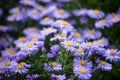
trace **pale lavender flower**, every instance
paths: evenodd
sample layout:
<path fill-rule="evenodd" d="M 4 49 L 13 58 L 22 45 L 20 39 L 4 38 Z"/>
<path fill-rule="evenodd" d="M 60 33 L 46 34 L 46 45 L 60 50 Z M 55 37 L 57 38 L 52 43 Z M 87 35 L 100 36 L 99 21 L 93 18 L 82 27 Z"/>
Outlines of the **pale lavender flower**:
<path fill-rule="evenodd" d="M 103 12 L 97 9 L 93 10 L 88 10 L 88 11 L 87 15 L 92 18 L 97 19 L 103 18 L 105 15 Z"/>
<path fill-rule="evenodd" d="M 59 75 L 51 74 L 51 78 L 53 79 L 60 80 L 66 80 L 66 78 L 65 74 L 63 75 Z"/>
<path fill-rule="evenodd" d="M 54 21 L 52 18 L 46 17 L 44 19 L 40 20 L 39 24 L 40 23 L 42 25 L 51 25 Z"/>
<path fill-rule="evenodd" d="M 80 21 L 82 24 L 86 24 L 88 22 L 88 18 L 84 17 L 82 17 L 81 16 Z"/>
<path fill-rule="evenodd" d="M 41 12 L 36 9 L 29 9 L 27 12 L 27 14 L 30 18 L 34 20 L 38 20 L 42 18 L 43 16 L 42 17 Z"/>
<path fill-rule="evenodd" d="M 28 5 L 32 6 L 36 5 L 36 4 L 35 0 L 20 0 L 20 3 L 24 5 Z"/>
<path fill-rule="evenodd" d="M 20 63 L 15 65 L 10 71 L 14 73 L 24 74 L 28 72 L 29 71 L 28 68 L 30 68 L 30 65 L 25 63 L 26 62 L 22 62 Z"/>
<path fill-rule="evenodd" d="M 16 49 L 14 48 L 8 48 L 5 50 L 1 51 L 3 57 L 14 58 L 16 57 Z"/>
<path fill-rule="evenodd" d="M 21 21 L 25 18 L 24 17 L 23 15 L 25 14 L 17 13 L 13 13 L 13 14 L 7 17 L 7 21 Z"/>
<path fill-rule="evenodd" d="M 75 49 L 74 45 L 74 41 L 70 40 L 63 40 L 65 41 L 61 42 L 61 44 L 66 50 L 71 51 L 73 52 Z"/>
<path fill-rule="evenodd" d="M 99 39 L 95 41 L 94 40 L 94 44 L 100 46 L 105 47 L 103 46 L 108 46 L 109 42 L 108 39 L 103 37 L 104 38 Z"/>
<path fill-rule="evenodd" d="M 45 36 L 46 36 L 52 33 L 56 33 L 57 31 L 57 29 L 50 27 L 48 28 L 44 28 L 44 29 L 40 31 L 40 34 L 44 35 Z"/>
<path fill-rule="evenodd" d="M 99 70 L 99 68 L 103 71 L 110 71 L 112 69 L 112 65 L 103 60 L 99 60 L 98 63 L 99 61 L 97 69 L 98 68 Z"/>
<path fill-rule="evenodd" d="M 85 16 L 88 12 L 88 10 L 84 8 L 82 8 L 78 10 L 73 10 L 73 14 L 76 16 Z"/>
<path fill-rule="evenodd" d="M 74 61 L 74 62 L 73 66 L 77 66 L 75 67 L 79 66 L 79 67 L 92 68 L 93 67 L 92 62 L 91 62 L 86 59 L 75 58 Z"/>
<path fill-rule="evenodd" d="M 116 62 L 120 60 L 120 56 L 118 55 L 120 55 L 120 51 L 119 51 L 116 49 L 110 49 L 106 50 L 106 53 L 104 55 L 107 61 L 108 60 L 111 62 Z"/>
<path fill-rule="evenodd" d="M 108 28 L 112 26 L 114 24 L 109 20 L 111 19 L 104 18 L 106 19 L 102 19 L 99 21 L 95 22 L 95 27 L 97 28 L 104 29 L 104 27 L 108 27 Z"/>
<path fill-rule="evenodd" d="M 89 80 L 90 79 L 92 75 L 90 69 L 89 68 L 85 68 L 76 66 L 74 66 L 73 71 L 75 75 L 76 76 L 80 79 L 85 80 Z"/>
<path fill-rule="evenodd" d="M 33 75 L 28 75 L 26 76 L 27 80 L 34 80 L 38 78 L 40 76 L 37 74 L 31 74 Z"/>
<path fill-rule="evenodd" d="M 96 30 L 92 29 L 94 30 L 85 29 L 83 33 L 84 37 L 89 40 L 90 39 L 96 39 L 100 38 L 102 34 L 101 33 L 100 31 Z"/>
<path fill-rule="evenodd" d="M 56 9 L 53 13 L 53 17 L 57 18 L 58 19 L 65 19 L 70 17 L 70 13 L 69 13 L 66 11 L 62 9 Z"/>
<path fill-rule="evenodd" d="M 24 45 L 19 49 L 25 53 L 25 54 L 30 56 L 35 54 L 38 50 L 38 46 L 33 43 L 33 42 L 28 41 L 25 43 L 24 44 Z"/>

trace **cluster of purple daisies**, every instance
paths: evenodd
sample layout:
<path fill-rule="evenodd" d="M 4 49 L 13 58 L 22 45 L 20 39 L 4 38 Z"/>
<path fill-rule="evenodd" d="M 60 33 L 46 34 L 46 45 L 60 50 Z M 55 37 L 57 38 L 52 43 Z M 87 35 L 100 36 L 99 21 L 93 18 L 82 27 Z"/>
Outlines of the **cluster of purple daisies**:
<path fill-rule="evenodd" d="M 109 40 L 105 37 L 102 36 L 102 34 L 99 29 L 100 28 L 104 29 L 104 27 L 110 27 L 114 24 L 120 21 L 120 10 L 118 10 L 118 12 L 105 15 L 105 13 L 97 9 L 88 9 L 84 8 L 73 10 L 71 13 L 62 8 L 63 7 L 65 3 L 72 1 L 70 0 L 57 0 L 57 2 L 53 2 L 52 0 L 20 0 L 19 5 L 9 10 L 10 15 L 8 16 L 7 16 L 6 20 L 11 23 L 8 25 L 0 25 L 0 31 L 1 33 L 5 33 L 5 35 L 0 37 L 0 80 L 5 80 L 6 78 L 10 78 L 11 76 L 16 77 L 18 76 L 16 75 L 24 75 L 25 79 L 30 80 L 34 80 L 43 76 L 39 73 L 35 73 L 31 74 L 32 70 L 34 71 L 34 68 L 30 68 L 36 63 L 30 63 L 28 64 L 26 59 L 31 58 L 36 55 L 40 53 L 40 56 L 44 56 L 45 60 L 41 62 L 42 68 L 37 69 L 39 70 L 43 68 L 44 70 L 42 71 L 49 73 L 50 80 L 74 80 L 78 79 L 83 80 L 87 80 L 91 79 L 93 73 L 99 70 L 104 71 L 111 71 L 112 69 L 112 63 L 117 63 L 120 59 L 120 51 L 116 49 L 110 44 L 109 45 Z M 17 25 L 15 24 L 20 22 L 22 24 L 28 23 L 30 24 L 34 22 L 34 21 L 38 23 L 36 24 L 42 26 L 40 30 L 37 25 L 24 28 L 21 33 L 25 34 L 23 35 L 25 36 L 19 36 L 17 39 L 12 37 L 8 34 L 6 33 L 8 32 L 12 33 L 12 31 L 19 31 L 20 28 L 18 28 L 21 25 Z M 85 29 L 80 28 L 76 29 L 72 26 L 76 24 L 75 18 L 74 20 L 73 17 L 74 16 L 80 17 L 80 21 L 82 25 L 87 23 L 89 18 L 95 19 L 95 27 L 94 29 L 85 28 Z M 0 8 L 0 18 L 4 12 Z M 44 6 L 38 3 L 46 4 Z M 41 60 L 44 57 L 40 57 Z M 46 45 L 50 45 L 48 46 L 46 48 Z M 67 71 L 67 67 L 68 69 L 70 71 Z"/>

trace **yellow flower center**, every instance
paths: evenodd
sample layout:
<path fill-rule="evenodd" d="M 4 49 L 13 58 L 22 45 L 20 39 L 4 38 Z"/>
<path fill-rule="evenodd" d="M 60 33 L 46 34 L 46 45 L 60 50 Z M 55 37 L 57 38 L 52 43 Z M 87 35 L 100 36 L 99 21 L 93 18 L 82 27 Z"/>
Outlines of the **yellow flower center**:
<path fill-rule="evenodd" d="M 33 44 L 27 44 L 27 48 L 33 48 Z"/>
<path fill-rule="evenodd" d="M 95 9 L 94 12 L 95 14 L 99 14 L 101 12 L 99 10 Z"/>
<path fill-rule="evenodd" d="M 80 68 L 80 72 L 83 74 L 86 74 L 87 70 L 86 72 L 86 69 L 82 68 L 81 70 Z"/>
<path fill-rule="evenodd" d="M 26 63 L 27 62 L 21 62 L 20 64 L 24 66 Z"/>
<path fill-rule="evenodd" d="M 88 47 L 89 46 L 92 46 L 94 44 L 91 42 L 87 42 Z"/>
<path fill-rule="evenodd" d="M 117 14 L 116 13 L 112 13 L 112 16 L 115 17 L 116 17 Z"/>
<path fill-rule="evenodd" d="M 51 64 L 54 68 L 55 67 L 58 65 L 57 62 L 51 62 Z"/>
<path fill-rule="evenodd" d="M 15 13 L 14 12 L 13 17 L 17 18 L 15 17 L 18 17 L 18 15 L 19 14 Z"/>
<path fill-rule="evenodd" d="M 30 0 L 25 0 L 25 2 L 30 2 Z"/>
<path fill-rule="evenodd" d="M 99 39 L 101 40 L 98 40 L 99 45 L 100 44 L 103 44 L 103 40 Z"/>
<path fill-rule="evenodd" d="M 115 18 L 113 18 L 115 22 L 119 20 L 118 19 L 116 16 Z"/>
<path fill-rule="evenodd" d="M 34 32 L 35 31 L 34 28 L 30 28 L 29 30 L 30 32 Z"/>
<path fill-rule="evenodd" d="M 45 21 L 49 21 L 51 19 L 49 17 L 45 17 L 44 19 Z"/>
<path fill-rule="evenodd" d="M 17 7 L 14 9 L 18 11 L 18 10 L 21 8 Z"/>
<path fill-rule="evenodd" d="M 84 66 L 86 65 L 86 61 L 80 61 L 80 63 L 83 67 Z"/>
<path fill-rule="evenodd" d="M 64 14 L 64 10 L 60 9 L 59 12 L 59 14 Z"/>
<path fill-rule="evenodd" d="M 18 67 L 17 68 L 21 70 L 21 68 L 22 70 L 24 66 L 20 64 L 16 66 Z"/>
<path fill-rule="evenodd" d="M 28 40 L 24 37 L 21 37 L 17 40 L 20 40 L 22 42 L 26 42 Z"/>
<path fill-rule="evenodd" d="M 10 48 L 8 48 L 7 51 L 9 54 L 15 54 L 15 51 Z"/>
<path fill-rule="evenodd" d="M 39 11 L 35 10 L 34 9 L 33 14 L 37 14 L 38 12 Z"/>
<path fill-rule="evenodd" d="M 60 39 L 62 38 L 61 35 L 57 35 L 57 38 Z"/>
<path fill-rule="evenodd" d="M 38 38 L 32 38 L 31 42 L 32 41 L 33 42 L 37 42 L 38 40 Z"/>
<path fill-rule="evenodd" d="M 112 50 L 108 53 L 111 55 L 115 55 L 115 51 Z"/>
<path fill-rule="evenodd" d="M 71 45 L 72 47 L 72 42 L 68 41 L 67 40 L 66 45 L 70 47 Z"/>
<path fill-rule="evenodd" d="M 40 35 L 38 33 L 34 33 L 33 35 L 34 37 L 38 37 Z"/>
<path fill-rule="evenodd" d="M 4 43 L 8 41 L 7 40 L 6 38 L 2 38 L 2 40 Z"/>
<path fill-rule="evenodd" d="M 99 21 L 102 23 L 106 23 L 107 22 L 106 19 L 103 19 Z"/>
<path fill-rule="evenodd" d="M 88 32 L 92 35 L 96 34 L 95 33 L 95 30 L 91 30 Z"/>
<path fill-rule="evenodd" d="M 78 42 L 75 43 L 76 46 L 80 46 L 80 43 Z"/>
<path fill-rule="evenodd" d="M 45 30 L 47 31 L 45 32 L 51 32 L 51 29 L 49 28 Z"/>
<path fill-rule="evenodd" d="M 79 33 L 75 33 L 75 35 L 77 38 L 81 37 L 81 34 Z"/>
<path fill-rule="evenodd" d="M 78 54 L 79 53 L 82 53 L 84 51 L 82 50 L 84 49 L 81 48 L 77 49 Z"/>
<path fill-rule="evenodd" d="M 61 20 L 62 24 L 66 26 L 69 24 L 67 21 L 63 20 Z"/>
<path fill-rule="evenodd" d="M 45 7 L 43 6 L 39 6 L 39 9 L 43 9 Z"/>
<path fill-rule="evenodd" d="M 106 64 L 106 62 L 105 61 L 101 61 L 100 63 L 105 66 Z"/>
<path fill-rule="evenodd" d="M 10 66 L 10 62 L 5 62 L 4 65 L 6 66 Z"/>

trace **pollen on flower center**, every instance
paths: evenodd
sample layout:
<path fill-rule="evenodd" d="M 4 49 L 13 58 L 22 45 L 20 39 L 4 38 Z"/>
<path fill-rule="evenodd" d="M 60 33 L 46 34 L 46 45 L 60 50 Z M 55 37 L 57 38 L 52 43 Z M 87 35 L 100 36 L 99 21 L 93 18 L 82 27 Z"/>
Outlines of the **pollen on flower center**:
<path fill-rule="evenodd" d="M 43 6 L 39 6 L 39 9 L 43 9 L 45 7 Z"/>
<path fill-rule="evenodd" d="M 80 43 L 78 42 L 75 43 L 76 46 L 80 46 Z"/>
<path fill-rule="evenodd" d="M 29 2 L 31 0 L 25 0 L 25 2 Z"/>
<path fill-rule="evenodd" d="M 17 18 L 15 17 L 18 17 L 18 15 L 19 14 L 15 13 L 14 12 L 13 17 Z"/>
<path fill-rule="evenodd" d="M 80 72 L 83 74 L 86 74 L 87 70 L 86 72 L 86 69 L 82 68 L 81 70 L 80 68 Z"/>
<path fill-rule="evenodd" d="M 37 14 L 38 12 L 39 11 L 35 10 L 34 9 L 33 14 Z"/>
<path fill-rule="evenodd" d="M 6 38 L 2 38 L 3 43 L 4 42 L 7 42 L 7 39 Z"/>
<path fill-rule="evenodd" d="M 52 66 L 55 67 L 58 65 L 57 62 L 51 62 Z"/>
<path fill-rule="evenodd" d="M 88 47 L 89 46 L 92 46 L 94 44 L 91 42 L 87 42 Z"/>
<path fill-rule="evenodd" d="M 94 12 L 95 14 L 99 14 L 101 12 L 99 10 L 95 9 Z"/>
<path fill-rule="evenodd" d="M 10 66 L 10 62 L 5 62 L 4 65 L 6 66 Z"/>
<path fill-rule="evenodd" d="M 106 19 L 103 19 L 99 21 L 102 23 L 106 23 L 107 22 Z"/>
<path fill-rule="evenodd" d="M 80 63 L 83 67 L 84 66 L 86 65 L 86 61 L 80 61 Z"/>
<path fill-rule="evenodd" d="M 27 44 L 27 48 L 32 48 L 33 46 L 33 44 Z"/>
<path fill-rule="evenodd" d="M 64 20 L 61 20 L 62 24 L 66 26 L 68 25 L 68 22 Z"/>
<path fill-rule="evenodd" d="M 67 40 L 66 45 L 70 47 L 71 45 L 72 47 L 72 42 L 68 41 Z"/>
<path fill-rule="evenodd" d="M 95 30 L 91 30 L 88 32 L 92 35 L 96 34 L 95 33 Z"/>
<path fill-rule="evenodd" d="M 114 19 L 113 17 L 114 21 L 118 21 L 118 18 L 115 17 Z"/>
<path fill-rule="evenodd" d="M 31 42 L 32 41 L 33 42 L 37 42 L 38 40 L 38 38 L 32 38 Z"/>
<path fill-rule="evenodd" d="M 110 53 L 110 55 L 115 55 L 115 51 L 112 50 L 108 53 Z"/>
<path fill-rule="evenodd" d="M 17 40 L 20 40 L 22 42 L 26 42 L 28 40 L 24 37 L 21 37 Z"/>
<path fill-rule="evenodd" d="M 81 34 L 79 33 L 75 33 L 75 35 L 77 38 L 81 37 Z"/>
<path fill-rule="evenodd" d="M 64 10 L 60 9 L 59 12 L 59 14 L 64 14 Z"/>
<path fill-rule="evenodd" d="M 99 45 L 100 44 L 103 44 L 103 40 L 98 40 Z"/>
<path fill-rule="evenodd" d="M 34 32 L 34 29 L 32 28 L 29 29 L 30 32 Z"/>
<path fill-rule="evenodd" d="M 21 70 L 21 68 L 22 70 L 24 66 L 20 64 L 16 66 L 18 67 L 17 68 Z"/>
<path fill-rule="evenodd" d="M 10 54 L 15 54 L 15 51 L 9 48 L 8 47 L 7 52 Z"/>
<path fill-rule="evenodd" d="M 100 63 L 105 66 L 106 64 L 106 62 L 105 61 L 101 61 Z"/>
<path fill-rule="evenodd" d="M 45 17 L 44 19 L 45 21 L 49 21 L 51 19 L 49 17 Z"/>
<path fill-rule="evenodd" d="M 24 65 L 26 64 L 26 62 L 22 62 L 19 64 Z"/>
<path fill-rule="evenodd" d="M 45 32 L 51 32 L 51 29 L 49 28 L 45 30 L 47 31 Z"/>
<path fill-rule="evenodd" d="M 15 10 L 19 10 L 21 8 L 17 7 L 16 6 Z"/>
<path fill-rule="evenodd" d="M 78 53 L 82 53 L 83 51 L 84 50 L 80 48 L 78 49 L 77 50 Z"/>

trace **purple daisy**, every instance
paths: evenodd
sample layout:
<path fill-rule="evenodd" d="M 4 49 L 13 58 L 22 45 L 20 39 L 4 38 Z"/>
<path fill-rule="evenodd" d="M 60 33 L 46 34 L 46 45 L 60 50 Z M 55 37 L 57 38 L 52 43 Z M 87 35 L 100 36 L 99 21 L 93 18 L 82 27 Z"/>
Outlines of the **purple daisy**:
<path fill-rule="evenodd" d="M 52 18 L 46 17 L 44 19 L 40 20 L 39 24 L 40 23 L 42 25 L 51 25 L 54 21 Z"/>
<path fill-rule="evenodd" d="M 65 74 L 63 75 L 59 75 L 51 74 L 51 78 L 53 79 L 60 80 L 66 80 L 66 78 Z"/>
<path fill-rule="evenodd" d="M 53 13 L 53 17 L 57 18 L 58 19 L 65 19 L 70 17 L 70 14 L 66 11 L 62 9 L 57 9 L 59 10 L 56 9 Z"/>
<path fill-rule="evenodd" d="M 106 50 L 106 53 L 104 55 L 107 61 L 108 60 L 111 62 L 116 62 L 120 60 L 120 55 L 119 57 L 120 52 L 116 49 L 110 49 Z"/>
<path fill-rule="evenodd" d="M 93 10 L 88 10 L 88 11 L 87 15 L 91 17 L 92 18 L 96 19 L 100 19 L 104 17 L 105 15 L 103 12 L 97 9 Z"/>

